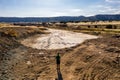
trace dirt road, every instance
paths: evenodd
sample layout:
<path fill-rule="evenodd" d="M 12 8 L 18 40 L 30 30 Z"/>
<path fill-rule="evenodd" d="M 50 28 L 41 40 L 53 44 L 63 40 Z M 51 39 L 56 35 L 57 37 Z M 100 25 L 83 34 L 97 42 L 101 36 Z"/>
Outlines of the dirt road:
<path fill-rule="evenodd" d="M 50 29 L 47 31 L 51 33 L 47 35 L 46 34 L 39 36 L 33 39 L 33 37 L 23 40 L 22 43 L 23 44 L 26 46 L 33 47 L 31 48 L 44 49 L 57 49 L 66 48 L 70 47 L 75 46 L 83 42 L 88 39 L 93 39 L 98 37 L 95 36 L 81 33 L 77 33 L 68 31 L 60 30 Z"/>

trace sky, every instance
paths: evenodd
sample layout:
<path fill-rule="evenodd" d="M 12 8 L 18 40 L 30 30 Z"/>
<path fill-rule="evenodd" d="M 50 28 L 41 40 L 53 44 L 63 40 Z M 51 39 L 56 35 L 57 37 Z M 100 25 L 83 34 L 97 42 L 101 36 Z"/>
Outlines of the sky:
<path fill-rule="evenodd" d="M 99 14 L 120 14 L 120 0 L 0 0 L 0 17 L 48 17 L 65 16 L 91 16 Z"/>

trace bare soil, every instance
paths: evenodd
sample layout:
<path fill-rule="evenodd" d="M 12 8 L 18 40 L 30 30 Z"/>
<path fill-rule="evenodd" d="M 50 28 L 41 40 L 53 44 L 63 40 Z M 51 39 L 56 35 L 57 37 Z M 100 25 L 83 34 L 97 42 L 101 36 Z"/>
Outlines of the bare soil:
<path fill-rule="evenodd" d="M 54 79 L 58 77 L 57 69 L 56 71 L 56 66 L 55 57 L 57 53 L 60 53 L 61 57 L 61 71 L 60 69 L 62 79 L 60 80 L 120 80 L 120 64 L 119 59 L 120 59 L 118 54 L 120 53 L 120 38 L 115 36 L 103 36 L 103 37 L 95 39 L 89 40 L 87 40 L 84 42 L 75 46 L 69 47 L 71 48 L 57 49 L 53 50 L 37 49 L 29 47 L 19 43 L 19 40 L 4 37 L 0 38 L 1 42 L 0 47 L 1 52 L 0 53 L 1 57 L 0 64 L 0 80 L 56 80 Z M 10 43 L 14 48 L 9 49 L 10 47 L 9 45 L 7 50 L 6 46 L 8 41 L 10 41 Z M 8 39 L 8 40 L 5 45 L 5 48 L 3 45 L 3 41 L 6 40 Z"/>

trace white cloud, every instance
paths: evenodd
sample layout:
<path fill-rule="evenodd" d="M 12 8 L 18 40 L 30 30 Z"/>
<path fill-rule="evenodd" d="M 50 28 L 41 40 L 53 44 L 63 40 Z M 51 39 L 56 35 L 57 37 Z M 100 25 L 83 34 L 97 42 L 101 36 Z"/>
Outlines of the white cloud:
<path fill-rule="evenodd" d="M 120 3 L 120 0 L 105 0 L 106 2 L 115 3 Z"/>
<path fill-rule="evenodd" d="M 48 15 L 49 17 L 62 16 L 79 16 L 84 14 L 83 10 L 79 9 L 57 9 L 59 10 L 55 9 L 44 9 L 43 12 L 40 12 L 37 14 L 33 16 L 41 16 L 39 15 L 44 16 Z"/>
<path fill-rule="evenodd" d="M 13 10 L 4 12 L 7 13 L 3 15 L 6 16 L 9 14 L 13 17 L 15 17 L 16 13 L 18 16 L 19 17 L 32 17 L 30 16 L 35 17 L 50 17 L 63 16 L 77 16 L 84 15 L 84 11 L 82 9 L 72 8 L 64 9 L 60 9 L 46 8 L 37 8 L 33 11 L 31 11 L 32 9 L 27 10 L 23 11 L 25 10 L 19 10 L 15 11 Z M 26 13 L 23 13 L 24 12 Z"/>
<path fill-rule="evenodd" d="M 62 16 L 78 16 L 82 15 L 86 16 L 90 16 L 98 14 L 119 14 L 120 12 L 120 8 L 119 3 L 120 5 L 120 0 L 103 0 L 103 2 L 102 3 L 90 4 L 92 5 L 87 4 L 89 3 L 89 0 L 88 1 L 88 3 L 84 4 L 85 5 L 79 5 L 82 4 L 80 1 L 77 2 L 81 4 L 77 4 L 73 2 L 72 1 L 72 0 L 13 0 L 15 1 L 15 5 L 11 7 L 10 7 L 6 5 L 5 5 L 1 7 L 0 8 L 0 16 L 14 16 L 27 17 L 31 16 L 36 17 L 45 17 Z M 20 4 L 18 4 L 18 2 L 16 1 L 20 1 Z M 85 0 L 81 0 L 83 1 L 87 2 Z M 11 0 L 7 0 L 9 1 Z M 76 1 L 78 0 L 74 0 Z M 16 5 L 17 3 L 18 5 Z M 96 1 L 97 3 L 97 0 Z"/>
<path fill-rule="evenodd" d="M 106 5 L 98 5 L 97 4 L 96 9 L 100 15 L 101 13 L 104 14 L 120 14 L 120 10 L 119 12 L 120 8 L 119 6 L 117 7 L 110 6 Z"/>

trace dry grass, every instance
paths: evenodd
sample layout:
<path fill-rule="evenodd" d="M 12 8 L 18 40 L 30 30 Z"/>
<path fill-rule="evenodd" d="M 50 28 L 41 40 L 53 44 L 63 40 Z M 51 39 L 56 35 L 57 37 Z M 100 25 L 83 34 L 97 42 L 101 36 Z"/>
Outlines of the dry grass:
<path fill-rule="evenodd" d="M 10 23 L 0 23 L 0 28 L 5 27 L 9 27 L 14 26 Z"/>
<path fill-rule="evenodd" d="M 60 23 L 58 24 L 52 25 L 54 26 L 49 26 L 49 27 L 57 29 L 69 30 L 72 31 L 86 33 L 96 35 L 100 35 L 109 34 L 107 35 L 116 34 L 120 34 L 120 21 L 114 21 L 110 22 L 107 21 L 103 22 L 83 22 L 75 23 L 71 23 L 69 22 L 65 24 L 68 25 L 63 27 L 63 25 L 62 27 Z"/>
<path fill-rule="evenodd" d="M 17 26 L 13 27 L 15 26 L 11 27 L 7 26 L 9 27 L 1 27 L 0 30 L 0 54 L 14 48 L 20 45 L 17 40 L 23 39 L 33 35 L 40 34 L 46 34 L 45 30 L 35 27 L 36 28 L 26 27 L 15 27 Z"/>
<path fill-rule="evenodd" d="M 69 25 L 78 25 L 76 26 L 83 25 L 120 25 L 120 21 L 110 21 L 112 22 L 106 21 L 97 21 L 93 22 L 80 22 L 76 23 L 72 22 L 74 23 L 69 23 L 68 21 L 67 25 L 71 26 Z"/>
<path fill-rule="evenodd" d="M 14 27 L 4 27 L 0 28 L 0 30 L 1 36 L 6 37 L 12 37 L 19 38 L 24 37 L 35 34 L 39 34 L 46 33 L 43 31 L 47 30 L 45 28 L 41 28 L 33 27 L 35 28 L 31 27 L 16 27 L 12 26 Z"/>

